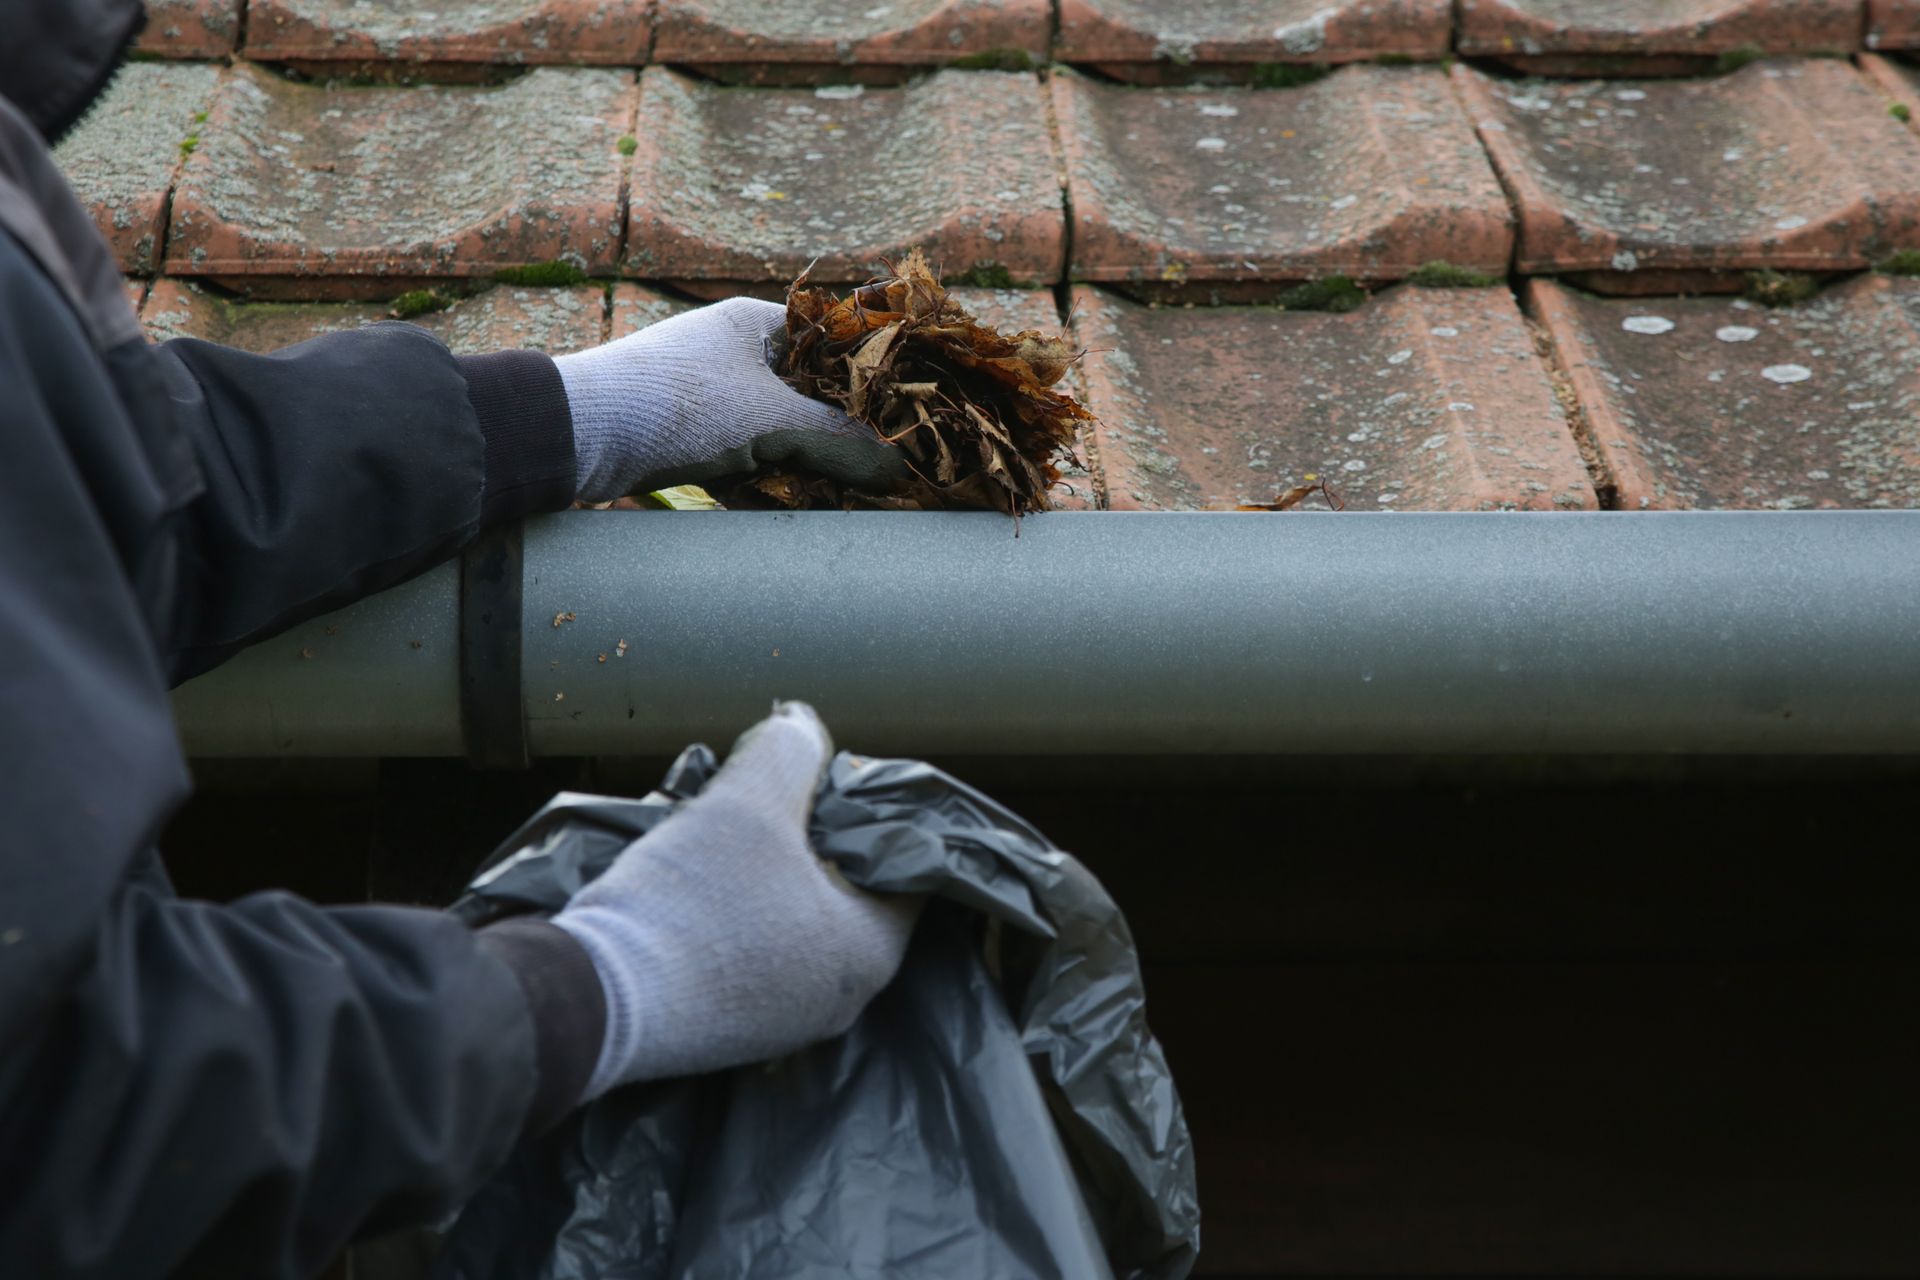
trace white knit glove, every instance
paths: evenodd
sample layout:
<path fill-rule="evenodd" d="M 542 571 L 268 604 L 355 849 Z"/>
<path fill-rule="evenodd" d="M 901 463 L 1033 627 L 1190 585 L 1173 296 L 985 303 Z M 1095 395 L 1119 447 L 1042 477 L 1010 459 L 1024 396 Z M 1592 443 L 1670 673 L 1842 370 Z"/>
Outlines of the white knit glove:
<path fill-rule="evenodd" d="M 788 465 L 823 474 L 862 492 L 885 493 L 906 468 L 899 451 L 834 407 L 801 395 L 772 372 L 778 343 L 785 339 L 785 307 L 749 298 L 735 298 L 674 317 L 597 348 L 556 358 L 573 417 L 577 498 L 599 503 L 630 494 L 751 472 L 763 466 Z"/>
<path fill-rule="evenodd" d="M 843 1033 L 869 1001 L 890 981 L 901 963 L 921 901 L 881 897 L 851 886 L 807 845 L 806 830 L 815 794 L 832 753 L 832 743 L 813 711 L 802 704 L 787 704 L 742 736 L 725 765 L 694 800 L 624 852 L 602 876 L 578 892 L 553 922 L 583 944 L 606 993 L 607 1033 L 585 1097 L 592 1098 L 619 1084 L 706 1072 L 771 1059 Z"/>

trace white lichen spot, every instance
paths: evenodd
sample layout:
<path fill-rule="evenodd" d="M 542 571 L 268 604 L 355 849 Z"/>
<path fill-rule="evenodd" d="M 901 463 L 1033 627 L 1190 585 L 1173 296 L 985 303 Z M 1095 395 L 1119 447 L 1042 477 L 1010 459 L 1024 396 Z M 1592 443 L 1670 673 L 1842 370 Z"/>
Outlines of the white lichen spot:
<path fill-rule="evenodd" d="M 1411 349 L 1401 349 L 1387 356 L 1386 363 L 1390 365 L 1397 366 L 1405 363 L 1412 357 L 1413 353 Z"/>
<path fill-rule="evenodd" d="M 1611 262 L 1613 269 L 1625 272 L 1630 272 L 1636 270 L 1638 266 L 1637 254 L 1629 250 L 1621 250 L 1613 255 Z"/>
<path fill-rule="evenodd" d="M 1808 225 L 1808 219 L 1802 216 L 1794 215 L 1779 219 L 1773 223 L 1774 230 L 1789 231 L 1798 229 Z"/>
<path fill-rule="evenodd" d="M 1449 441 L 1449 433 L 1437 433 L 1427 438 L 1420 447 L 1424 451 L 1433 451 L 1442 447 Z"/>
<path fill-rule="evenodd" d="M 1328 206 L 1334 210 L 1343 210 L 1352 206 L 1358 202 L 1358 196 L 1350 194 L 1331 200 Z"/>
<path fill-rule="evenodd" d="M 1715 335 L 1720 341 L 1728 343 L 1739 343 L 1751 341 L 1757 338 L 1759 330 L 1751 327 L 1738 325 L 1728 325 L 1718 329 Z"/>
<path fill-rule="evenodd" d="M 1442 338 L 1450 338 L 1458 336 L 1460 332 L 1456 327 L 1442 325 L 1430 329 L 1430 336 Z"/>
<path fill-rule="evenodd" d="M 1238 108 L 1230 104 L 1218 103 L 1203 103 L 1200 107 L 1200 114 L 1208 117 L 1229 118 L 1236 117 L 1239 113 Z"/>
<path fill-rule="evenodd" d="M 828 85 L 817 87 L 814 91 L 814 96 L 819 99 L 832 100 L 849 100 L 862 97 L 866 89 L 860 84 L 845 84 L 843 85 Z"/>
<path fill-rule="evenodd" d="M 1471 412 L 1475 411 L 1475 406 L 1472 402 L 1458 401 L 1448 403 L 1446 407 L 1447 411 L 1452 412 Z"/>
<path fill-rule="evenodd" d="M 1616 100 L 1623 102 L 1636 102 L 1645 100 L 1647 95 L 1644 90 L 1633 88 L 1626 88 L 1615 91 L 1614 96 Z"/>
<path fill-rule="evenodd" d="M 1357 459 L 1350 459 L 1342 464 L 1342 470 L 1346 472 L 1358 472 L 1366 470 L 1367 465 L 1363 460 Z"/>
<path fill-rule="evenodd" d="M 1226 139 L 1211 136 L 1200 138 L 1195 144 L 1196 149 L 1211 152 L 1223 151 L 1227 146 Z"/>
<path fill-rule="evenodd" d="M 1671 332 L 1675 327 L 1675 322 L 1665 317 L 1653 315 L 1634 315 L 1621 320 L 1621 328 L 1627 332 L 1650 336 L 1662 335 Z"/>
<path fill-rule="evenodd" d="M 1801 364 L 1785 364 L 1770 366 L 1762 370 L 1761 376 L 1771 382 L 1784 385 L 1808 381 L 1813 375 L 1812 370 Z"/>
<path fill-rule="evenodd" d="M 1831 473 L 1824 469 L 1813 469 L 1806 473 L 1808 479 L 1816 481 L 1825 481 L 1831 479 Z"/>

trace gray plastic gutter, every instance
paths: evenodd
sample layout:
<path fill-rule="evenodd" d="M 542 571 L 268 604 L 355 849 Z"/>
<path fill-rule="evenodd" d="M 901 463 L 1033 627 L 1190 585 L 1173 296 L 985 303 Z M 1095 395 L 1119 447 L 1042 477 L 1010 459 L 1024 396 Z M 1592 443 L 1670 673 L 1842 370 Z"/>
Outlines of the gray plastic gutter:
<path fill-rule="evenodd" d="M 1020 525 L 991 514 L 579 512 L 526 526 L 520 699 L 534 756 L 666 754 L 695 739 L 724 743 L 781 697 L 813 701 L 843 743 L 876 753 L 1129 755 L 1151 753 L 1920 753 L 1920 512 L 1508 514 L 1043 514 Z M 175 705 L 190 753 L 207 757 L 462 755 L 458 565 L 450 566 L 256 647 L 178 691 Z"/>

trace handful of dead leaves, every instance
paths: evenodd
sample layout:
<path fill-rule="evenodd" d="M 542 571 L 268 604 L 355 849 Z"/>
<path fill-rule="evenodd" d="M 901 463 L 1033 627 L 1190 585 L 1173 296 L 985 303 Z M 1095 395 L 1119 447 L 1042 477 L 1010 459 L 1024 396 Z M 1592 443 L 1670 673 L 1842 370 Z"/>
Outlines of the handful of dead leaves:
<path fill-rule="evenodd" d="M 788 346 L 778 367 L 783 378 L 805 395 L 839 406 L 905 452 L 910 477 L 895 493 L 846 492 L 825 477 L 790 473 L 764 474 L 744 484 L 787 508 L 861 506 L 894 509 L 991 509 L 1015 515 L 1048 509 L 1060 459 L 1071 458 L 1078 425 L 1094 416 L 1056 386 L 1081 355 L 1065 338 L 1028 330 L 1008 337 L 981 323 L 951 298 L 917 249 L 883 275 L 840 298 L 825 288 L 809 288 L 804 272 L 788 291 Z"/>

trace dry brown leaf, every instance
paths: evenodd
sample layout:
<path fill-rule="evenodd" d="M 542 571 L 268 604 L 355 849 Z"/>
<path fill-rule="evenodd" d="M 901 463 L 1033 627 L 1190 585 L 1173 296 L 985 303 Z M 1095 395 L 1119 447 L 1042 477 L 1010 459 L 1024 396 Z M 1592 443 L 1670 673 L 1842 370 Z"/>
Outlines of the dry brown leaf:
<path fill-rule="evenodd" d="M 826 289 L 809 287 L 804 273 L 788 292 L 788 344 L 779 369 L 786 381 L 808 396 L 840 406 L 901 450 L 910 467 L 908 481 L 894 493 L 872 494 L 846 491 L 823 477 L 803 474 L 757 475 L 729 492 L 724 500 L 798 507 L 863 506 L 896 509 L 986 508 L 1017 515 L 1048 508 L 1060 461 L 1071 458 L 1081 424 L 1093 422 L 1092 413 L 1055 387 L 1082 354 L 1065 336 L 1029 331 L 1006 336 L 979 321 L 951 298 L 918 250 L 883 275 L 841 297 Z"/>
<path fill-rule="evenodd" d="M 1331 510 L 1336 511 L 1344 510 L 1344 503 L 1323 478 L 1309 476 L 1306 483 L 1293 486 L 1278 495 L 1271 503 L 1239 503 L 1236 510 L 1248 512 L 1280 512 L 1298 508 L 1305 499 L 1316 493 L 1324 495 Z"/>

